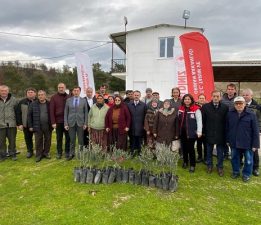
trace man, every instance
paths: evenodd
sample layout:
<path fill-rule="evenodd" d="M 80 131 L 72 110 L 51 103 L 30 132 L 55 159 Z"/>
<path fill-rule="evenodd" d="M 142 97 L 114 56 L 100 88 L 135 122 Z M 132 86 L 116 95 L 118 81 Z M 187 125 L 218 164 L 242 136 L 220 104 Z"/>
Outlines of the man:
<path fill-rule="evenodd" d="M 127 104 L 131 101 L 133 100 L 133 91 L 131 90 L 127 90 L 126 92 L 126 96 L 124 100 L 125 103 Z"/>
<path fill-rule="evenodd" d="M 157 108 L 163 108 L 163 103 L 160 99 L 159 93 L 157 92 L 153 92 L 152 94 L 152 98 L 150 102 L 147 104 L 147 108 L 150 108 L 151 106 L 152 100 L 156 100 L 158 105 Z"/>
<path fill-rule="evenodd" d="M 259 132 L 261 129 L 261 115 L 260 106 L 253 98 L 253 91 L 250 89 L 246 89 L 242 91 L 242 95 L 244 98 L 246 102 L 246 107 L 250 109 L 256 114 L 259 128 Z M 253 154 L 253 175 L 255 176 L 259 176 L 259 157 L 258 148 Z"/>
<path fill-rule="evenodd" d="M 17 102 L 15 98 L 9 93 L 9 87 L 5 85 L 1 85 L 0 88 L 0 161 L 4 161 L 6 158 L 7 150 L 6 139 L 8 139 L 8 148 L 9 154 L 12 158 L 13 161 L 17 160 L 16 153 L 16 139 L 17 129 L 16 112 Z"/>
<path fill-rule="evenodd" d="M 22 99 L 18 104 L 17 111 L 17 125 L 19 129 L 19 130 L 23 131 L 24 135 L 24 139 L 26 144 L 27 149 L 27 153 L 26 157 L 30 159 L 33 155 L 33 132 L 30 131 L 28 125 L 28 111 L 30 104 L 36 100 L 36 89 L 29 87 L 31 88 L 26 89 L 26 98 Z"/>
<path fill-rule="evenodd" d="M 237 96 L 236 91 L 236 85 L 232 83 L 231 83 L 227 85 L 226 94 L 225 92 L 223 96 L 222 97 L 222 103 L 227 105 L 229 108 L 229 110 L 232 110 L 234 107 L 234 100 L 236 97 Z M 224 150 L 224 157 L 225 159 L 229 159 L 229 148 L 227 145 Z"/>
<path fill-rule="evenodd" d="M 42 90 L 38 90 L 38 99 L 31 104 L 30 104 L 28 112 L 28 124 L 29 130 L 35 134 L 36 156 L 36 162 L 41 162 L 42 158 L 51 159 L 50 154 L 51 141 L 52 133 L 52 129 L 50 117 L 50 104 L 48 100 L 47 102 L 46 96 L 46 92 Z"/>
<path fill-rule="evenodd" d="M 129 103 L 128 106 L 131 116 L 132 120 L 131 121 L 130 136 L 131 134 L 131 153 L 133 157 L 135 154 L 135 150 L 137 150 L 137 154 L 140 154 L 141 150 L 141 147 L 142 139 L 145 133 L 144 128 L 144 121 L 146 113 L 147 108 L 145 103 L 141 101 L 140 100 L 141 95 L 140 91 L 136 90 L 135 92 L 134 90 L 134 100 Z"/>
<path fill-rule="evenodd" d="M 69 156 L 66 160 L 70 160 L 74 159 L 75 151 L 76 133 L 78 138 L 78 143 L 81 151 L 83 146 L 83 141 L 84 131 L 87 127 L 88 112 L 86 100 L 80 97 L 81 88 L 77 86 L 73 88 L 72 93 L 73 97 L 68 98 L 66 101 L 64 115 L 64 123 L 65 129 L 69 131 L 70 141 L 70 151 Z"/>
<path fill-rule="evenodd" d="M 91 108 L 96 102 L 96 97 L 94 96 L 93 98 L 93 89 L 90 87 L 89 86 L 86 90 L 86 97 L 85 97 L 87 104 L 87 108 L 88 114 Z M 89 144 L 89 133 L 88 129 L 85 129 L 84 132 L 84 146 L 88 146 Z"/>
<path fill-rule="evenodd" d="M 232 157 L 231 161 L 233 172 L 231 177 L 234 179 L 238 178 L 240 175 L 240 154 L 242 153 L 245 159 L 243 168 L 242 173 L 242 178 L 244 182 L 248 182 L 252 173 L 253 165 L 253 153 L 259 148 L 260 144 L 259 136 L 259 132 L 256 115 L 249 109 L 245 107 L 246 105 L 245 99 L 241 96 L 239 96 L 234 99 L 234 104 L 235 108 L 228 112 L 226 120 L 226 142 L 230 147 L 232 151 Z"/>
<path fill-rule="evenodd" d="M 51 97 L 50 104 L 50 115 L 52 127 L 56 130 L 56 135 L 57 147 L 56 145 L 57 150 L 57 154 L 56 158 L 59 159 L 63 158 L 62 157 L 63 151 L 62 144 L 63 146 L 63 134 L 65 137 L 65 158 L 69 158 L 70 146 L 70 140 L 68 131 L 64 129 L 64 112 L 66 100 L 70 97 L 69 96 L 65 91 L 67 86 L 63 83 L 59 83 L 57 87 L 58 88 L 58 92 L 54 95 Z"/>
<path fill-rule="evenodd" d="M 105 86 L 104 84 L 100 86 L 99 90 L 96 94 L 96 99 L 98 95 L 102 95 L 104 99 L 104 101 L 107 105 L 108 101 L 108 99 L 109 95 L 110 94 L 106 93 L 106 84 Z"/>
<path fill-rule="evenodd" d="M 152 95 L 152 89 L 150 88 L 146 88 L 146 92 L 145 90 L 146 94 L 142 99 L 141 101 L 145 103 L 146 104 L 147 104 L 151 101 L 153 96 Z"/>
<path fill-rule="evenodd" d="M 202 107 L 203 129 L 203 133 L 205 137 L 207 149 L 207 173 L 212 173 L 213 167 L 213 161 L 212 157 L 214 144 L 216 145 L 217 153 L 217 170 L 220 177 L 224 176 L 223 165 L 223 154 L 225 143 L 226 145 L 225 138 L 225 132 L 226 118 L 228 110 L 228 106 L 220 102 L 221 100 L 221 95 L 220 91 L 214 90 L 211 95 L 212 97 L 212 101 L 203 105 Z"/>

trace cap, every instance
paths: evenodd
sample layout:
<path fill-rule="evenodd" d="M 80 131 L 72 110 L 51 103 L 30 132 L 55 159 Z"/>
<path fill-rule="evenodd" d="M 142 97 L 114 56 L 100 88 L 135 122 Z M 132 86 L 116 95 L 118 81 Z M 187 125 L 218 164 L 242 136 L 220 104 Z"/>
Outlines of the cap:
<path fill-rule="evenodd" d="M 146 88 L 146 94 L 148 92 L 152 92 L 152 89 L 150 88 Z"/>
<path fill-rule="evenodd" d="M 241 96 L 239 96 L 235 98 L 234 101 L 235 102 L 245 102 L 245 99 Z"/>
<path fill-rule="evenodd" d="M 159 95 L 159 92 L 156 92 L 156 91 L 152 93 L 152 95 L 156 94 Z"/>

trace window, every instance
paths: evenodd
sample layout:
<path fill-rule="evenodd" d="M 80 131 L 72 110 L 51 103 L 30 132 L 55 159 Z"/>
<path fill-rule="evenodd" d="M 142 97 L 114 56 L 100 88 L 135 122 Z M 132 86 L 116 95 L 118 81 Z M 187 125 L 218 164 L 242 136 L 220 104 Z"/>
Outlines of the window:
<path fill-rule="evenodd" d="M 174 39 L 174 37 L 164 37 L 159 39 L 160 43 L 159 42 L 160 48 L 160 58 L 172 58 L 173 56 Z"/>

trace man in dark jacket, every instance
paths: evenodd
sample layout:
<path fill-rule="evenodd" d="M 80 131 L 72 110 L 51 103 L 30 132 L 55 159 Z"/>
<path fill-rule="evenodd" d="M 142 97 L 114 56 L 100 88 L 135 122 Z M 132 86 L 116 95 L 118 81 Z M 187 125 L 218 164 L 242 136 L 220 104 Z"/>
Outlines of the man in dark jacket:
<path fill-rule="evenodd" d="M 144 128 L 144 121 L 147 109 L 146 105 L 145 103 L 140 101 L 141 94 L 140 91 L 134 91 L 134 100 L 129 103 L 128 106 L 131 116 L 131 126 L 130 130 L 131 140 L 131 153 L 134 157 L 135 150 L 137 150 L 137 154 L 140 154 L 141 150 L 142 139 L 145 133 Z"/>
<path fill-rule="evenodd" d="M 28 118 L 28 111 L 30 104 L 36 100 L 36 89 L 30 87 L 26 89 L 26 98 L 23 99 L 19 101 L 17 108 L 17 125 L 20 131 L 21 130 L 22 130 L 24 134 L 24 138 L 26 145 L 27 149 L 27 153 L 26 157 L 30 159 L 33 155 L 33 132 L 32 132 L 29 130 L 27 118 Z"/>
<path fill-rule="evenodd" d="M 65 91 L 67 86 L 63 83 L 59 83 L 58 86 L 58 90 L 57 94 L 56 94 L 51 97 L 50 104 L 50 113 L 51 123 L 53 128 L 56 129 L 57 152 L 57 154 L 56 158 L 61 160 L 63 151 L 62 147 L 63 143 L 63 133 L 65 136 L 65 158 L 69 158 L 70 146 L 70 140 L 68 131 L 64 129 L 64 112 L 66 100 L 70 97 L 69 96 Z"/>
<path fill-rule="evenodd" d="M 49 159 L 51 158 L 49 153 L 50 151 L 51 144 L 52 128 L 50 118 L 50 105 L 48 101 L 46 99 L 46 92 L 42 90 L 38 91 L 38 100 L 34 101 L 29 107 L 28 116 L 28 126 L 30 131 L 35 133 L 36 155 L 36 162 L 40 162 L 42 158 L 46 158 Z"/>
<path fill-rule="evenodd" d="M 240 153 L 242 152 L 245 158 L 244 165 L 242 172 L 242 178 L 244 182 L 249 181 L 252 173 L 253 165 L 253 153 L 259 148 L 260 144 L 259 136 L 259 132 L 256 115 L 249 109 L 245 107 L 246 105 L 245 99 L 241 96 L 237 96 L 234 101 L 235 105 L 235 109 L 228 112 L 226 120 L 226 141 L 231 148 L 232 153 L 232 157 L 231 161 L 233 172 L 231 177 L 234 179 L 240 177 Z"/>
<path fill-rule="evenodd" d="M 260 108 L 261 108 L 258 104 L 253 98 L 253 91 L 250 89 L 246 89 L 242 91 L 242 95 L 244 98 L 246 102 L 246 107 L 250 109 L 256 114 L 258 122 L 259 128 L 259 132 L 261 129 L 261 113 Z M 256 150 L 253 155 L 253 175 L 255 176 L 259 176 L 259 155 L 258 150 Z"/>
<path fill-rule="evenodd" d="M 221 98 L 221 92 L 216 90 L 212 92 L 212 101 L 203 105 L 202 107 L 203 129 L 203 135 L 205 136 L 207 148 L 207 173 L 211 173 L 213 169 L 213 162 L 212 158 L 213 150 L 214 145 L 216 144 L 217 154 L 217 168 L 219 176 L 224 176 L 223 167 L 223 157 L 224 147 L 226 143 L 225 140 L 225 133 L 226 117 L 228 110 L 228 106 L 220 102 Z"/>

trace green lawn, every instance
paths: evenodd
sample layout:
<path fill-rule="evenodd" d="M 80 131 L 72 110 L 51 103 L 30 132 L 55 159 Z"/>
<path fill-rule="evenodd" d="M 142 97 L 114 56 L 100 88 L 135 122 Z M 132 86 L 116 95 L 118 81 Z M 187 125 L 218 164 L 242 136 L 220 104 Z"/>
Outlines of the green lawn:
<path fill-rule="evenodd" d="M 241 179 L 235 180 L 230 179 L 231 166 L 229 162 L 225 161 L 225 175 L 222 179 L 215 173 L 206 175 L 206 167 L 202 164 L 198 164 L 194 175 L 182 169 L 179 162 L 178 174 L 180 178 L 178 191 L 174 193 L 165 192 L 160 190 L 127 184 L 97 185 L 82 184 L 73 182 L 73 167 L 79 164 L 75 161 L 55 160 L 55 141 L 54 137 L 51 155 L 53 156 L 51 160 L 43 160 L 37 165 L 33 159 L 26 159 L 25 146 L 21 132 L 19 132 L 17 148 L 22 152 L 18 157 L 18 161 L 14 162 L 10 159 L 0 163 L 0 225 L 51 224 L 82 224 L 182 224 L 261 224 L 260 215 L 261 209 L 260 178 L 253 177 L 249 183 L 243 183 Z M 93 190 L 98 192 L 95 196 L 89 194 Z"/>

